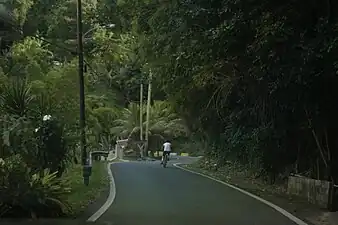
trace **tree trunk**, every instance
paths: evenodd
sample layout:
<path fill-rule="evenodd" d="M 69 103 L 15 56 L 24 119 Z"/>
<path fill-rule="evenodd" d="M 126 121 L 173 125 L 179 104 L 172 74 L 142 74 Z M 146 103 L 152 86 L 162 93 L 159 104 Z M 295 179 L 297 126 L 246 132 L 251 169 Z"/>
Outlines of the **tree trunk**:
<path fill-rule="evenodd" d="M 305 108 L 306 117 L 307 115 L 308 124 L 310 128 L 314 139 L 316 143 L 318 149 L 320 153 L 322 159 L 324 163 L 326 168 L 328 167 L 328 163 L 326 158 L 324 154 L 324 150 L 320 143 L 318 136 L 316 133 L 311 121 L 310 117 L 307 110 Z"/>
<path fill-rule="evenodd" d="M 316 166 L 317 176 L 317 180 L 320 180 L 320 165 L 318 157 L 316 160 Z"/>
<path fill-rule="evenodd" d="M 297 157 L 295 165 L 295 173 L 298 174 L 299 172 L 299 163 L 301 155 L 300 152 L 301 154 L 300 148 L 301 150 L 300 144 L 298 141 L 297 151 L 298 149 L 297 153 Z"/>

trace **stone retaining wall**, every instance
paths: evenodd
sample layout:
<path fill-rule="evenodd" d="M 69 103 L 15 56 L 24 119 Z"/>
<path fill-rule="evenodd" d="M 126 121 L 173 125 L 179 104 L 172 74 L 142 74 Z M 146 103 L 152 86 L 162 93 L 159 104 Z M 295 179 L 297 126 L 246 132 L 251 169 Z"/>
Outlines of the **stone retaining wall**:
<path fill-rule="evenodd" d="M 292 195 L 296 195 L 305 198 L 311 203 L 315 204 L 321 207 L 326 208 L 328 207 L 329 197 L 330 186 L 330 182 L 326 181 L 312 179 L 304 177 L 298 176 L 289 176 L 288 181 L 288 193 Z"/>

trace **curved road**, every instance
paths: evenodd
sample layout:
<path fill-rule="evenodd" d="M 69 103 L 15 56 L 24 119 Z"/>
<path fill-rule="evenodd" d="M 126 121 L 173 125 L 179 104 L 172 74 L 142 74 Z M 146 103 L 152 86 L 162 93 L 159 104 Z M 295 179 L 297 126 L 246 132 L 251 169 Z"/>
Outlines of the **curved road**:
<path fill-rule="evenodd" d="M 273 209 L 254 199 L 226 186 L 201 176 L 184 171 L 173 166 L 171 160 L 167 168 L 160 167 L 159 162 L 137 162 L 115 163 L 111 166 L 116 186 L 116 197 L 114 202 L 110 207 L 98 220 L 99 224 L 121 225 L 203 225 L 297 225 Z"/>

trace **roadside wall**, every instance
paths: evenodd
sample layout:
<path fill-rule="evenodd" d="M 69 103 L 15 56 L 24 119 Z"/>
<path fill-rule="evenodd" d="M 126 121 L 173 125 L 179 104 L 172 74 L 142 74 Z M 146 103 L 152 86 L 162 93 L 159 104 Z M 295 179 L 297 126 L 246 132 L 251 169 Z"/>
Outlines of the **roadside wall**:
<path fill-rule="evenodd" d="M 329 198 L 330 182 L 326 181 L 312 179 L 304 177 L 296 176 L 289 176 L 288 181 L 288 193 L 292 195 L 294 195 L 305 198 L 311 203 L 315 204 L 321 207 L 326 208 L 328 207 Z"/>

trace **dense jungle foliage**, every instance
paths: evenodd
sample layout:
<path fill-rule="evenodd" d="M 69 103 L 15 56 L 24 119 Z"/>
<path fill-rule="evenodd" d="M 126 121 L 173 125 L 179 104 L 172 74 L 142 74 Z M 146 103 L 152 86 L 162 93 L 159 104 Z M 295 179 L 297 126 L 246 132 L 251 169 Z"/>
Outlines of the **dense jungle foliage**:
<path fill-rule="evenodd" d="M 318 178 L 337 181 L 338 155 L 336 136 L 337 132 L 337 92 L 334 88 L 337 84 L 337 60 L 337 3 L 333 1 L 248 1 L 229 1 L 223 0 L 189 1 L 122 1 L 118 7 L 130 25 L 126 30 L 132 30 L 138 40 L 137 51 L 139 56 L 151 65 L 158 89 L 165 93 L 166 98 L 186 121 L 190 129 L 201 139 L 208 142 L 207 155 L 217 159 L 222 166 L 227 160 L 235 160 L 249 167 L 261 169 L 261 175 L 268 175 L 273 183 L 277 175 L 292 172 Z"/>
<path fill-rule="evenodd" d="M 128 0 L 107 1 L 83 0 L 83 13 L 85 52 L 85 68 L 87 135 L 88 149 L 110 149 L 117 138 L 139 139 L 139 86 L 142 81 L 147 86 L 148 74 L 152 71 L 153 92 L 149 130 L 150 150 L 157 151 L 164 139 L 172 139 L 176 151 L 187 151 L 217 160 L 218 167 L 229 161 L 234 161 L 258 171 L 261 176 L 270 178 L 273 183 L 278 176 L 292 172 L 315 178 L 338 182 L 338 134 L 337 79 L 338 28 L 337 15 L 338 3 L 331 0 L 283 1 L 174 0 L 170 1 Z M 69 191 L 67 185 L 59 180 L 69 165 L 79 161 L 79 99 L 76 51 L 76 0 L 8 0 L 0 10 L 1 22 L 0 93 L 1 129 L 2 139 L 0 145 L 0 198 L 4 200 L 0 204 L 0 215 L 25 214 L 32 216 L 50 216 L 67 213 L 68 208 L 65 200 Z M 25 201 L 17 202 L 19 190 L 17 182 L 30 194 Z M 51 115 L 51 119 L 43 120 L 44 115 Z M 45 197 L 32 201 L 38 194 Z M 144 103 L 148 88 L 144 88 Z"/>

